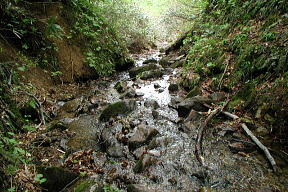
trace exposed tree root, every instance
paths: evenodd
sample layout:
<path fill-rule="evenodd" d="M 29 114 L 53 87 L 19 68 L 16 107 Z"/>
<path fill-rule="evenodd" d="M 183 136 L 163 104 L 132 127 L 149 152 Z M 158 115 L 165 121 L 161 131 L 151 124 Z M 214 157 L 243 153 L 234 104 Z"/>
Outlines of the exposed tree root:
<path fill-rule="evenodd" d="M 199 126 L 198 132 L 196 140 L 195 149 L 195 155 L 197 159 L 200 163 L 202 166 L 207 167 L 206 163 L 205 165 L 203 154 L 202 147 L 203 134 L 209 122 L 213 117 L 217 115 L 221 112 L 222 112 L 224 108 L 225 108 L 228 103 L 227 101 L 222 107 L 219 107 L 211 112 L 204 122 Z"/>

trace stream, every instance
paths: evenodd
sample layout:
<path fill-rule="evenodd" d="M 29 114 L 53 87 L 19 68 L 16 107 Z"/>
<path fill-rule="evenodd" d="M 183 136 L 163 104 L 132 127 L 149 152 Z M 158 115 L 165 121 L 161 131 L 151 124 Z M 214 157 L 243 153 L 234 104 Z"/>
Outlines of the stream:
<path fill-rule="evenodd" d="M 253 143 L 247 141 L 247 138 L 232 121 L 221 117 L 221 121 L 215 123 L 216 127 L 208 127 L 203 140 L 203 149 L 205 161 L 209 169 L 202 167 L 195 156 L 195 142 L 199 125 L 207 117 L 198 112 L 188 122 L 178 116 L 177 104 L 185 99 L 181 90 L 169 91 L 169 86 L 178 78 L 181 68 L 163 68 L 157 64 L 161 58 L 159 50 L 153 50 L 148 53 L 133 56 L 137 62 L 136 68 L 150 64 L 142 64 L 148 59 L 154 59 L 158 69 L 164 73 L 159 77 L 146 79 L 136 78 L 132 79 L 127 72 L 122 72 L 113 77 L 90 82 L 90 89 L 78 98 L 83 105 L 75 117 L 67 117 L 67 113 L 62 112 L 65 105 L 60 108 L 57 118 L 68 123 L 68 130 L 75 134 L 67 142 L 67 146 L 63 145 L 68 154 L 62 163 L 65 168 L 87 174 L 88 178 L 83 177 L 67 190 L 72 191 L 83 182 L 90 181 L 84 191 L 95 191 L 102 187 L 113 186 L 125 191 L 137 192 L 160 191 L 259 191 L 284 191 L 288 189 L 287 168 L 277 174 L 273 173 L 269 164 Z M 112 115 L 105 121 L 100 121 L 99 118 L 108 105 L 124 101 L 125 105 L 121 106 L 121 112 Z M 123 83 L 124 90 L 121 94 L 115 89 L 116 83 Z M 250 145 L 242 150 L 241 141 Z"/>

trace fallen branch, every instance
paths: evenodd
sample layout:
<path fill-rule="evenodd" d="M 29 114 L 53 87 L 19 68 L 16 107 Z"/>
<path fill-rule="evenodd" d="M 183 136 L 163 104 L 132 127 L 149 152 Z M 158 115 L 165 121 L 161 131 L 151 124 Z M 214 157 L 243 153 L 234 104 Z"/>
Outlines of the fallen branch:
<path fill-rule="evenodd" d="M 276 172 L 277 168 L 276 163 L 274 159 L 271 155 L 267 147 L 264 146 L 258 139 L 248 128 L 245 123 L 242 123 L 241 126 L 246 133 L 257 146 L 263 151 L 266 156 L 272 167 L 274 172 Z M 235 115 L 228 112 L 221 112 L 225 115 L 235 120 L 239 119 L 239 117 Z"/>

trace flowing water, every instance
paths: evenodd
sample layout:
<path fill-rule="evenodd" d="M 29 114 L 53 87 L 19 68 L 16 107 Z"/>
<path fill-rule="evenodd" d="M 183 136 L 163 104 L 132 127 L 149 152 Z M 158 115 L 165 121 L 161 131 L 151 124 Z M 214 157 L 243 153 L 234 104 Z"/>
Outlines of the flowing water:
<path fill-rule="evenodd" d="M 124 190 L 133 191 L 253 191 L 284 191 L 288 189 L 287 172 L 283 171 L 277 174 L 272 172 L 268 163 L 264 158 L 260 159 L 255 156 L 259 153 L 254 145 L 252 151 L 245 153 L 232 153 L 228 146 L 236 135 L 242 132 L 236 128 L 231 133 L 219 134 L 226 126 L 230 130 L 233 125 L 230 121 L 224 119 L 214 127 L 208 127 L 203 140 L 203 149 L 205 162 L 210 169 L 202 167 L 195 156 L 195 141 L 199 124 L 205 117 L 200 118 L 197 122 L 185 123 L 190 129 L 186 130 L 183 122 L 179 120 L 178 113 L 172 106 L 173 101 L 181 99 L 181 93 L 170 94 L 168 88 L 171 82 L 177 75 L 179 69 L 168 69 L 162 78 L 150 80 L 131 80 L 127 71 L 117 75 L 117 79 L 96 82 L 97 88 L 102 93 L 97 93 L 97 97 L 103 103 L 97 113 L 85 118 L 99 125 L 89 127 L 97 130 L 95 134 L 102 135 L 97 144 L 98 148 L 93 148 L 94 162 L 103 171 L 91 177 L 97 184 L 104 183 L 113 185 Z M 101 123 L 97 120 L 101 111 L 105 108 L 107 104 L 114 103 L 123 99 L 136 101 L 136 109 L 125 116 L 119 116 L 106 123 Z M 137 92 L 134 98 L 123 98 L 113 87 L 119 81 L 125 81 L 129 87 Z M 147 136 L 144 142 L 129 143 L 129 139 L 135 135 L 140 126 L 158 133 Z M 137 66 L 142 66 L 144 60 L 151 58 L 160 60 L 159 51 L 153 51 L 148 54 L 133 56 L 137 61 Z M 75 130 L 77 136 L 90 126 L 81 126 L 86 128 Z M 140 132 L 138 137 L 143 137 L 144 133 Z M 96 187 L 91 186 L 90 191 Z"/>

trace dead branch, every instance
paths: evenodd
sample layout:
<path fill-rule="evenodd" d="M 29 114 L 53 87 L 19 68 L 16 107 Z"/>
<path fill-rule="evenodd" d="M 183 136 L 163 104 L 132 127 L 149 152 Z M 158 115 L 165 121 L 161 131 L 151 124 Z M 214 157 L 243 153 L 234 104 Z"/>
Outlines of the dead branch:
<path fill-rule="evenodd" d="M 42 124 L 43 125 L 47 124 L 46 123 L 44 114 L 44 110 L 40 102 L 36 96 L 27 92 L 25 92 L 25 94 L 33 98 L 36 102 L 39 107 L 39 112 L 41 124 L 40 125 Z"/>
<path fill-rule="evenodd" d="M 242 122 L 241 126 L 242 128 L 245 132 L 258 147 L 263 151 L 266 156 L 266 157 L 270 163 L 272 167 L 274 172 L 276 172 L 277 168 L 277 167 L 276 163 L 274 159 L 270 153 L 267 147 L 262 144 L 258 139 L 249 129 L 244 122 L 243 124 Z M 239 119 L 240 118 L 236 115 L 232 114 L 228 112 L 221 112 L 225 115 L 235 120 Z"/>

